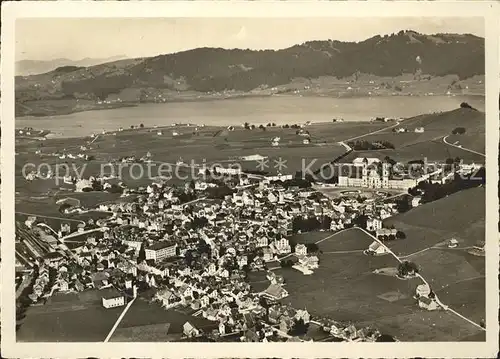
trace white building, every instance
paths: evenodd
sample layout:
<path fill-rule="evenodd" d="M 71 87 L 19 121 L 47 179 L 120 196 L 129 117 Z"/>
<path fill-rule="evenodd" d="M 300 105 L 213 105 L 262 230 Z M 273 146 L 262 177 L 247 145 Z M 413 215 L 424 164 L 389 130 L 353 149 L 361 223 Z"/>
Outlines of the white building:
<path fill-rule="evenodd" d="M 255 155 L 241 156 L 240 158 L 241 160 L 248 161 L 256 161 L 263 160 L 269 158 L 266 156 L 262 156 L 258 154 L 253 154 Z"/>
<path fill-rule="evenodd" d="M 369 158 L 357 157 L 359 158 L 354 159 L 352 163 L 356 166 L 362 166 L 366 163 L 370 166 L 374 164 L 374 163 L 378 163 L 381 161 L 377 158 Z"/>
<path fill-rule="evenodd" d="M 307 255 L 307 247 L 303 244 L 297 244 L 295 248 L 295 254 L 298 256 L 303 256 Z"/>
<path fill-rule="evenodd" d="M 146 260 L 152 259 L 156 262 L 166 258 L 172 257 L 176 255 L 177 244 L 173 244 L 169 242 L 163 241 L 155 244 L 145 249 L 145 254 Z"/>
<path fill-rule="evenodd" d="M 282 254 L 290 253 L 291 251 L 291 247 L 287 238 L 282 238 L 279 240 L 275 240 L 273 243 L 275 250 Z"/>
<path fill-rule="evenodd" d="M 123 243 L 124 244 L 128 246 L 130 248 L 132 248 L 137 252 L 141 249 L 142 243 L 143 242 L 138 240 L 134 240 L 130 239 L 132 240 L 124 240 Z"/>
<path fill-rule="evenodd" d="M 267 247 L 269 244 L 268 237 L 263 236 L 259 238 L 258 238 L 257 242 L 257 246 L 260 247 Z"/>
<path fill-rule="evenodd" d="M 379 168 L 377 165 L 369 166 L 370 159 L 365 159 L 362 165 L 354 164 L 342 164 L 341 170 L 338 179 L 339 186 L 346 187 L 378 188 L 389 189 L 396 189 L 407 190 L 416 187 L 418 183 L 426 179 L 425 175 L 417 179 L 411 178 L 405 178 L 395 179 L 391 178 L 391 171 L 389 163 L 383 163 Z M 376 163 L 373 160 L 372 163 Z"/>
<path fill-rule="evenodd" d="M 293 179 L 293 175 L 289 174 L 290 175 L 286 175 L 280 174 L 281 175 L 270 176 L 266 176 L 264 181 L 267 183 L 269 183 L 275 181 L 282 181 L 282 182 Z"/>
<path fill-rule="evenodd" d="M 125 305 L 125 297 L 121 294 L 115 290 L 107 290 L 107 291 L 102 298 L 102 306 L 108 309 L 110 308 L 119 307 Z"/>
<path fill-rule="evenodd" d="M 388 253 L 387 250 L 387 248 L 376 241 L 373 241 L 371 245 L 369 247 L 367 251 L 369 253 L 376 255 L 382 255 Z"/>
<path fill-rule="evenodd" d="M 371 218 L 367 220 L 367 230 L 370 231 L 376 231 L 382 228 L 382 222 L 380 219 L 376 218 Z"/>
<path fill-rule="evenodd" d="M 241 168 L 232 168 L 216 167 L 215 170 L 217 173 L 224 174 L 234 175 L 241 174 L 242 172 Z"/>

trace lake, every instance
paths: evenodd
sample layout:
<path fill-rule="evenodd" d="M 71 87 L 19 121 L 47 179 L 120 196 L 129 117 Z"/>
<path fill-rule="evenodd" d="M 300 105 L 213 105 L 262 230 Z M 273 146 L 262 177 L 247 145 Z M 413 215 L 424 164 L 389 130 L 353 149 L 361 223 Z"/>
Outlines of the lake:
<path fill-rule="evenodd" d="M 211 125 L 236 126 L 247 122 L 251 124 L 265 124 L 274 122 L 279 125 L 284 124 L 303 123 L 307 121 L 316 122 L 328 122 L 335 118 L 342 118 L 346 121 L 367 121 L 375 117 L 410 117 L 422 114 L 456 109 L 464 101 L 484 112 L 485 107 L 485 98 L 481 96 L 405 96 L 344 98 L 284 96 L 252 97 L 234 99 L 190 102 L 177 102 L 162 104 L 143 104 L 136 107 L 128 107 L 106 110 L 89 111 L 50 117 L 21 117 L 16 119 L 16 128 L 28 127 L 50 130 L 56 137 L 79 137 L 97 132 L 117 130 L 119 127 L 128 128 L 132 125 L 143 124 L 147 127 L 168 125 L 176 123 L 186 123 Z"/>

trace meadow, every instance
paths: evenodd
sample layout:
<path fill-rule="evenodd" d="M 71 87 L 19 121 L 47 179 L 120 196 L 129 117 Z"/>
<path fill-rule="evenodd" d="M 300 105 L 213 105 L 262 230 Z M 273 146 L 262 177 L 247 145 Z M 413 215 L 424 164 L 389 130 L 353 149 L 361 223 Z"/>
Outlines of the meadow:
<path fill-rule="evenodd" d="M 485 187 L 477 187 L 458 192 L 441 199 L 414 208 L 407 212 L 390 217 L 383 222 L 387 226 L 393 226 L 406 234 L 406 239 L 388 242 L 388 246 L 398 255 L 409 255 L 444 242 L 454 238 L 458 240 L 460 247 L 470 247 L 485 239 Z"/>
<path fill-rule="evenodd" d="M 195 317 L 181 312 L 175 309 L 171 309 L 165 310 L 156 302 L 151 303 L 139 297 L 132 305 L 117 328 L 117 339 L 122 338 L 127 333 L 131 334 L 142 329 L 157 333 L 163 331 L 165 335 L 180 335 L 183 331 L 183 325 L 188 321 L 197 328 L 206 331 L 210 331 L 218 327 L 218 323 L 210 321 L 202 317 Z"/>
<path fill-rule="evenodd" d="M 17 334 L 17 340 L 24 342 L 97 342 L 103 341 L 118 318 L 123 309 L 122 307 L 106 309 L 101 305 L 101 297 L 99 291 L 92 290 L 76 294 L 55 294 L 45 305 L 39 306 L 33 306 L 28 309 L 25 317 Z"/>
<path fill-rule="evenodd" d="M 320 267 L 310 276 L 305 276 L 296 270 L 285 268 L 277 270 L 286 279 L 286 288 L 290 295 L 281 301 L 290 304 L 297 308 L 307 308 L 312 315 L 329 317 L 342 322 L 350 322 L 358 326 L 373 325 L 386 334 L 396 335 L 398 339 L 417 341 L 435 340 L 444 341 L 464 340 L 479 333 L 477 328 L 450 313 L 441 311 L 431 312 L 418 308 L 413 296 L 417 285 L 421 284 L 420 279 L 401 280 L 391 276 L 374 274 L 372 270 L 397 267 L 398 261 L 390 255 L 378 256 L 366 256 L 362 252 L 373 240 L 363 232 L 354 228 L 349 230 L 342 231 L 319 243 L 319 249 L 324 252 L 320 256 Z M 422 264 L 422 274 L 451 285 L 445 288 L 450 292 L 455 292 L 456 280 L 451 277 L 455 272 L 450 270 L 450 275 L 443 274 L 442 268 L 437 270 L 440 262 L 435 263 L 433 268 L 428 261 Z M 441 300 L 460 312 L 460 300 L 464 303 L 471 301 L 471 297 L 462 292 L 461 299 L 447 303 L 446 299 L 454 294 L 450 293 Z M 305 234 L 292 237 L 295 242 L 310 243 L 309 237 L 316 241 L 320 236 L 314 232 L 311 237 Z M 475 312 L 473 318 L 481 316 L 481 306 L 474 304 L 467 313 Z M 464 265 L 462 259 L 455 261 L 454 265 Z M 435 274 L 430 272 L 436 268 Z"/>

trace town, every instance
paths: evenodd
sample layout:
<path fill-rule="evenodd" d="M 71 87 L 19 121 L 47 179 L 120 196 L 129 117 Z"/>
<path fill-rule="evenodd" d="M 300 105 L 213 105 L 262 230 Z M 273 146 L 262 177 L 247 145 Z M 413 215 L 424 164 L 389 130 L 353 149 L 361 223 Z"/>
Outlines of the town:
<path fill-rule="evenodd" d="M 306 307 L 294 307 L 283 300 L 290 295 L 286 279 L 277 272 L 285 267 L 311 279 L 324 262 L 320 243 L 341 232 L 356 230 L 372 239 L 363 252 L 366 261 L 375 256 L 394 256 L 399 262 L 391 274 L 384 273 L 388 268 L 375 268 L 374 273 L 397 276 L 400 280 L 422 278 L 413 288 L 414 306 L 431 311 L 448 309 L 434 294 L 432 286 L 418 273 L 418 267 L 410 260 L 400 260 L 386 243 L 407 240 L 403 229 L 384 225 L 387 218 L 461 190 L 485 185 L 483 164 L 466 164 L 458 159 L 432 164 L 430 171 L 421 162 L 397 168 L 395 160 L 362 157 L 347 163 L 336 163 L 338 171 L 337 181 L 323 181 L 301 173 L 272 175 L 247 173 L 243 170 L 217 168 L 218 179 L 211 179 L 210 172 L 179 185 L 171 185 L 167 181 L 155 180 L 145 187 L 127 188 L 120 184 L 110 184 L 107 177 L 79 180 L 94 190 L 115 187 L 121 194 L 121 200 L 86 208 L 76 202 L 62 201 L 60 211 L 65 214 L 82 213 L 97 215 L 74 226 L 62 220 L 59 227 L 52 227 L 36 216 L 28 216 L 24 223 L 18 222 L 16 245 L 17 281 L 17 318 L 22 318 L 28 307 L 42 306 L 54 296 L 69 293 L 95 292 L 104 310 L 119 308 L 124 311 L 104 340 L 110 340 L 122 317 L 140 299 L 162 307 L 165 311 L 174 310 L 185 314 L 180 333 L 171 340 L 206 341 L 397 341 L 397 333 L 384 333 L 377 329 L 377 324 L 362 326 L 309 312 Z M 297 236 L 313 232 L 325 234 L 317 243 L 296 241 Z M 471 250 L 477 255 L 484 255 L 484 247 L 479 245 Z M 446 245 L 450 248 L 457 247 L 457 240 L 451 238 Z M 312 326 L 321 333 L 310 334 Z M 27 180 L 38 180 L 32 175 Z"/>

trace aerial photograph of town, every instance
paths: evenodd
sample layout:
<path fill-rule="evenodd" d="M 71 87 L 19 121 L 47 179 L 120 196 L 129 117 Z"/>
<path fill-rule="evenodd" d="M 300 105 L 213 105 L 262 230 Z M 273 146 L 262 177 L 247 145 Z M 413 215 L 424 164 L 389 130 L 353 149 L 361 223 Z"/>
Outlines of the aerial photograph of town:
<path fill-rule="evenodd" d="M 25 18 L 16 20 L 15 135 L 15 175 L 16 341 L 23 342 L 478 342 L 486 340 L 485 222 L 485 36 L 482 18 L 333 18 Z"/>

